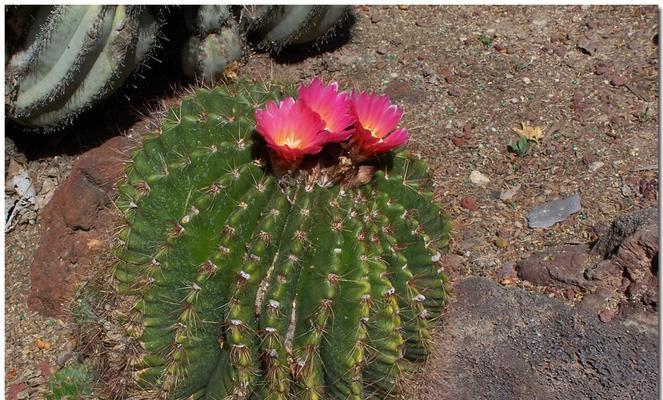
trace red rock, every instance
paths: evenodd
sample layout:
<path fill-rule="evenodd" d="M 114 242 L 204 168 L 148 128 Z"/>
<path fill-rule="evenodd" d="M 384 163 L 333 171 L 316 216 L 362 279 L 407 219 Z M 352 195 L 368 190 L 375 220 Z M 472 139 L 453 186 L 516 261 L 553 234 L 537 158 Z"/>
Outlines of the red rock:
<path fill-rule="evenodd" d="M 465 140 L 464 138 L 454 137 L 452 139 L 452 143 L 455 145 L 460 147 L 461 146 L 465 144 Z"/>
<path fill-rule="evenodd" d="M 52 376 L 52 370 L 48 361 L 40 361 L 37 366 L 40 371 L 42 376 L 48 378 L 51 374 Z"/>
<path fill-rule="evenodd" d="M 461 207 L 462 207 L 470 211 L 475 211 L 478 207 L 477 203 L 476 203 L 475 199 L 469 196 L 466 196 L 462 198 L 460 203 Z"/>
<path fill-rule="evenodd" d="M 7 388 L 7 400 L 15 400 L 17 399 L 17 395 L 28 388 L 28 387 L 25 383 L 21 382 L 22 383 L 17 383 L 9 385 Z"/>
<path fill-rule="evenodd" d="M 123 159 L 131 146 L 128 137 L 114 137 L 102 145 L 85 153 L 76 161 L 68 178 L 61 186 L 43 211 L 41 222 L 42 233 L 41 242 L 35 254 L 30 273 L 32 285 L 28 302 L 31 309 L 44 315 L 56 317 L 62 315 L 64 306 L 71 297 L 77 283 L 90 272 L 96 258 L 105 248 L 109 231 L 112 227 L 114 213 L 111 200 L 115 193 L 115 184 L 124 174 Z M 99 242 L 105 246 L 96 246 Z"/>
<path fill-rule="evenodd" d="M 473 125 L 471 122 L 467 122 L 463 127 L 463 134 L 465 138 L 465 139 L 469 139 L 471 136 L 472 130 L 474 126 Z"/>

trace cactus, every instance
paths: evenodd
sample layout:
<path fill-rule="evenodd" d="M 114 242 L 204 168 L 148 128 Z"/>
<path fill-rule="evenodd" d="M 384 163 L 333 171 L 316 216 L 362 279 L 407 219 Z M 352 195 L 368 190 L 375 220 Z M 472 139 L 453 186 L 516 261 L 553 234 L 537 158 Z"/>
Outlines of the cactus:
<path fill-rule="evenodd" d="M 300 44 L 323 40 L 329 35 L 333 34 L 335 26 L 344 21 L 349 14 L 349 7 L 342 5 L 280 5 L 276 6 L 270 5 L 256 5 L 254 6 L 245 6 L 243 12 L 245 17 L 249 24 L 249 30 L 256 32 L 261 40 L 257 46 L 261 49 L 266 49 L 272 52 L 278 52 L 284 47 L 291 44 Z"/>
<path fill-rule="evenodd" d="M 129 6 L 43 6 L 37 8 L 33 24 L 22 33 L 23 42 L 20 48 L 11 56 L 6 64 L 6 101 L 8 116 L 25 125 L 35 127 L 55 127 L 71 120 L 80 113 L 113 93 L 142 62 L 156 44 L 157 33 L 160 27 L 160 18 L 145 7 Z M 20 6 L 18 13 L 23 12 Z"/>
<path fill-rule="evenodd" d="M 431 343 L 429 324 L 439 314 L 445 301 L 445 278 L 437 262 L 449 242 L 449 218 L 435 206 L 426 166 L 409 152 L 387 153 L 361 168 L 376 169 L 370 180 L 355 184 L 333 182 L 318 174 L 320 165 L 301 165 L 302 175 L 274 176 L 265 156 L 265 146 L 255 134 L 254 110 L 266 101 L 280 98 L 288 88 L 262 83 L 241 82 L 208 90 L 202 88 L 165 113 L 159 127 L 133 154 L 116 203 L 126 222 L 119 235 L 118 260 L 113 270 L 120 308 L 113 320 L 127 335 L 116 348 L 127 357 L 110 376 L 128 374 L 134 385 L 124 389 L 136 396 L 205 399 L 247 398 L 256 399 L 384 399 L 402 396 L 402 382 L 413 361 L 426 359 Z"/>
<path fill-rule="evenodd" d="M 226 67 L 233 62 L 241 59 L 243 51 L 243 43 L 237 23 L 233 18 L 230 6 L 216 5 L 203 5 L 199 6 L 189 7 L 184 8 L 184 17 L 188 29 L 192 34 L 184 46 L 182 52 L 182 61 L 184 73 L 190 77 L 198 77 L 206 83 L 211 83 L 223 77 Z"/>
<path fill-rule="evenodd" d="M 54 129 L 67 124 L 82 112 L 109 96 L 124 84 L 125 80 L 144 62 L 156 46 L 160 30 L 166 19 L 163 6 L 21 6 L 12 8 L 8 19 L 9 57 L 6 63 L 6 102 L 7 116 L 25 126 Z M 183 6 L 181 13 L 171 12 L 168 22 L 178 25 L 184 24 L 190 34 L 187 40 L 171 42 L 183 43 L 181 50 L 183 74 L 209 84 L 223 77 L 229 64 L 241 59 L 246 52 L 246 36 L 250 31 L 260 38 L 259 47 L 275 52 L 288 45 L 323 40 L 334 31 L 335 26 L 348 14 L 349 7 L 334 5 L 245 6 L 203 5 L 199 6 Z"/>

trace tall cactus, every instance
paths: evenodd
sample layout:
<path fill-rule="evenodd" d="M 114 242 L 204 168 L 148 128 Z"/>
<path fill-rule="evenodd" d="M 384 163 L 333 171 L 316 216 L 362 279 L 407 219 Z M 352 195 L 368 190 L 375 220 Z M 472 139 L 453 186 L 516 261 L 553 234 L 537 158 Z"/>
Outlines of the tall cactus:
<path fill-rule="evenodd" d="M 142 64 L 156 45 L 162 25 L 166 22 L 186 27 L 188 39 L 170 41 L 184 44 L 181 51 L 183 72 L 186 76 L 210 83 L 222 77 L 229 64 L 242 58 L 247 52 L 246 36 L 250 33 L 259 36 L 259 47 L 277 51 L 291 43 L 307 43 L 325 39 L 349 12 L 349 7 L 334 5 L 239 6 L 217 5 L 183 6 L 180 12 L 170 12 L 167 19 L 164 6 L 87 6 L 70 5 L 62 6 L 15 7 L 10 9 L 8 37 L 13 39 L 8 45 L 5 84 L 7 94 L 5 100 L 7 115 L 16 122 L 30 127 L 55 128 L 65 125 L 82 112 L 109 96 L 124 84 L 125 80 Z"/>
<path fill-rule="evenodd" d="M 24 32 L 22 46 L 7 60 L 5 81 L 7 113 L 13 119 L 27 126 L 52 127 L 72 119 L 80 113 L 114 92 L 141 63 L 156 44 L 157 34 L 161 24 L 160 18 L 145 7 L 131 6 L 94 6 L 43 6 L 37 8 L 33 24 Z"/>
<path fill-rule="evenodd" d="M 377 170 L 371 180 L 362 184 L 344 184 L 324 179 L 306 161 L 300 168 L 305 175 L 288 174 L 277 178 L 269 167 L 264 146 L 255 134 L 254 111 L 268 100 L 282 98 L 280 86 L 242 82 L 225 87 L 198 91 L 167 112 L 158 130 L 134 152 L 117 204 L 126 218 L 114 274 L 124 308 L 115 321 L 127 335 L 115 348 L 127 357 L 110 374 L 131 373 L 133 395 L 155 398 L 235 399 L 384 399 L 402 396 L 401 382 L 412 361 L 425 359 L 430 345 L 429 321 L 438 316 L 445 301 L 445 278 L 437 263 L 449 240 L 450 219 L 435 206 L 425 164 L 406 152 L 388 153 L 371 162 Z"/>

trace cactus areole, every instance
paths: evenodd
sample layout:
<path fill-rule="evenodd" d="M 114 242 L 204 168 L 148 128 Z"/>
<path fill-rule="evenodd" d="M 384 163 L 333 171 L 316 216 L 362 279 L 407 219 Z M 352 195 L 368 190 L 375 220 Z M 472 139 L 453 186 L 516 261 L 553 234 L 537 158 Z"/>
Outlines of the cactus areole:
<path fill-rule="evenodd" d="M 423 162 L 399 148 L 407 139 L 407 129 L 397 129 L 402 113 L 386 96 L 339 92 L 337 83 L 326 85 L 317 79 L 300 88 L 297 100 L 286 96 L 294 91 L 266 83 L 241 82 L 208 90 L 202 88 L 165 113 L 158 130 L 135 150 L 116 204 L 126 217 L 117 254 L 115 284 L 126 310 L 114 321 L 122 326 L 125 359 L 118 368 L 131 383 L 122 389 L 141 398 L 248 399 L 379 399 L 403 397 L 403 381 L 413 362 L 424 359 L 430 351 L 430 321 L 438 316 L 446 298 L 444 277 L 438 261 L 448 247 L 450 222 L 434 203 L 430 180 Z"/>

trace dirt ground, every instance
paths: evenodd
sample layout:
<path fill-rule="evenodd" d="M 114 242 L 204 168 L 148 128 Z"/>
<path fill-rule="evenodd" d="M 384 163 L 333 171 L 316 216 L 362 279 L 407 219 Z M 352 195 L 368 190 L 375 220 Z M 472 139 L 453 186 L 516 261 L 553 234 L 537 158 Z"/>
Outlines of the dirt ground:
<path fill-rule="evenodd" d="M 409 147 L 428 162 L 434 175 L 437 199 L 454 220 L 452 259 L 448 272 L 453 279 L 470 275 L 493 277 L 500 265 L 532 254 L 535 250 L 560 244 L 588 243 L 619 214 L 658 205 L 658 130 L 659 100 L 658 9 L 654 7 L 579 6 L 557 7 L 397 6 L 356 6 L 352 33 L 325 47 L 325 52 L 311 51 L 308 58 L 291 52 L 274 59 L 265 54 L 255 54 L 239 69 L 240 76 L 255 76 L 276 80 L 301 81 L 317 75 L 338 81 L 344 87 L 385 91 L 405 110 L 403 125 L 408 127 L 411 135 Z M 15 389 L 7 398 L 26 395 L 39 399 L 47 376 L 68 358 L 72 345 L 66 321 L 44 318 L 28 310 L 26 301 L 30 290 L 29 268 L 40 237 L 39 209 L 5 235 L 6 349 L 5 384 Z M 99 144 L 105 137 L 122 132 L 118 122 L 93 139 L 85 132 L 68 131 L 44 136 L 26 135 L 8 124 L 6 134 L 17 145 L 7 144 L 5 156 L 25 164 L 40 194 L 64 181 L 77 155 Z M 577 193 L 581 196 L 582 211 L 547 229 L 528 229 L 527 214 L 538 204 Z M 507 146 L 519 136 L 513 131 L 523 123 L 542 128 L 543 136 L 524 157 L 510 152 Z M 480 186 L 469 179 L 475 170 L 489 179 Z M 554 289 L 528 287 L 562 298 Z M 145 111 L 128 106 L 124 114 Z M 509 285 L 527 286 L 518 280 Z"/>

